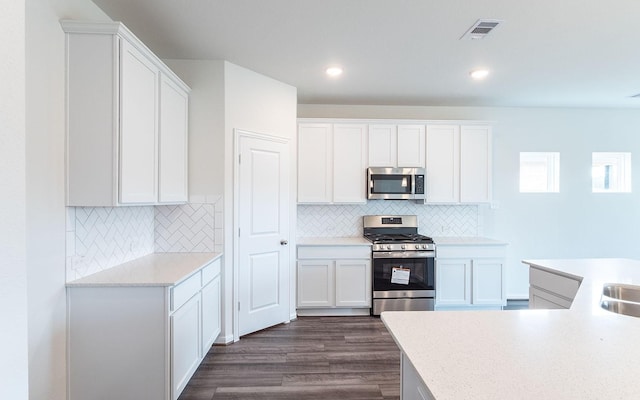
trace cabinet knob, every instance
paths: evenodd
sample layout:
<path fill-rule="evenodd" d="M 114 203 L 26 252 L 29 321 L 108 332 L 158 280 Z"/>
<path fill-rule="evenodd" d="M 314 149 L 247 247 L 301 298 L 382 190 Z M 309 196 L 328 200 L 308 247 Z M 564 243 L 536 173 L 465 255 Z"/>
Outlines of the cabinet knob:
<path fill-rule="evenodd" d="M 283 240 L 280 241 L 280 244 L 284 246 L 288 244 L 288 241 L 283 239 Z"/>

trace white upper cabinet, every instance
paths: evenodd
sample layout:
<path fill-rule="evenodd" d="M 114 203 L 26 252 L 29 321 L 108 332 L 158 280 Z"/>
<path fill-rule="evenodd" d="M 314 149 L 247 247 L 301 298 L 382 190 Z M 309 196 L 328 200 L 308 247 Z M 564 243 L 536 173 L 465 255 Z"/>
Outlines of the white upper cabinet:
<path fill-rule="evenodd" d="M 487 125 L 427 125 L 426 152 L 426 168 L 427 174 L 426 181 L 426 203 L 486 203 L 491 201 L 491 127 Z"/>
<path fill-rule="evenodd" d="M 366 137 L 367 127 L 363 124 L 335 124 L 333 127 L 333 203 L 366 203 Z"/>
<path fill-rule="evenodd" d="M 159 69 L 149 58 L 128 42 L 122 40 L 121 45 L 120 91 L 120 146 L 119 150 L 120 172 L 120 203 L 153 203 L 157 197 L 157 145 L 158 123 Z"/>
<path fill-rule="evenodd" d="M 367 128 L 365 124 L 300 123 L 298 130 L 298 203 L 334 204 L 343 203 L 366 203 L 366 198 L 366 136 Z"/>
<path fill-rule="evenodd" d="M 397 130 L 396 125 L 369 125 L 368 140 L 369 138 L 369 152 L 368 167 L 395 167 L 397 163 Z"/>
<path fill-rule="evenodd" d="M 427 126 L 426 167 L 426 196 L 428 202 L 445 203 L 454 203 L 459 201 L 459 181 L 460 159 L 459 144 L 460 138 L 458 125 L 436 125 L 434 126 Z"/>
<path fill-rule="evenodd" d="M 188 189 L 187 185 L 188 179 L 187 157 L 188 147 L 188 94 L 178 85 L 174 81 L 163 75 L 160 82 L 161 94 L 160 98 L 159 167 L 159 203 L 188 202 Z"/>
<path fill-rule="evenodd" d="M 398 125 L 397 130 L 397 167 L 410 167 L 425 168 L 425 125 Z"/>
<path fill-rule="evenodd" d="M 462 126 L 460 132 L 460 201 L 474 203 L 490 202 L 492 197 L 491 195 L 492 187 L 492 176 L 491 149 L 492 145 L 491 138 L 491 128 L 488 126 Z"/>
<path fill-rule="evenodd" d="M 298 128 L 298 203 L 330 203 L 332 199 L 332 167 L 331 163 L 333 146 L 332 141 L 333 137 L 331 124 L 300 124 Z"/>
<path fill-rule="evenodd" d="M 369 126 L 369 167 L 425 167 L 425 125 L 396 124 L 373 124 Z"/>
<path fill-rule="evenodd" d="M 187 145 L 188 87 L 121 23 L 92 23 L 73 21 L 61 21 L 67 37 L 67 206 L 111 206 L 187 202 Z"/>

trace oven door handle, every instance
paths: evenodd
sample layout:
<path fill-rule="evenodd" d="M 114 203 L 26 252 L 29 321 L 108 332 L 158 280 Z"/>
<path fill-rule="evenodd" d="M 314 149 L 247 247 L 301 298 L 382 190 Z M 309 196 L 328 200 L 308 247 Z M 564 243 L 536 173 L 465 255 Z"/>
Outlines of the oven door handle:
<path fill-rule="evenodd" d="M 384 258 L 388 259 L 399 258 L 435 258 L 435 251 L 425 251 L 415 252 L 373 252 L 373 259 L 379 259 Z"/>

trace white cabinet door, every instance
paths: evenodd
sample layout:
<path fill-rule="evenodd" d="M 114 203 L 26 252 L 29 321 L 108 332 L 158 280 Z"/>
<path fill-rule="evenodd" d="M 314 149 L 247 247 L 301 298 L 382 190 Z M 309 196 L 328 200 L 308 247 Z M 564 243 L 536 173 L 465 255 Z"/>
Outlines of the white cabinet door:
<path fill-rule="evenodd" d="M 425 125 L 398 125 L 397 130 L 397 167 L 414 167 L 425 168 Z"/>
<path fill-rule="evenodd" d="M 459 179 L 460 161 L 459 144 L 460 138 L 458 125 L 431 125 L 426 128 L 426 201 L 429 203 L 454 203 L 459 202 Z"/>
<path fill-rule="evenodd" d="M 472 279 L 473 283 L 472 294 L 472 301 L 474 305 L 490 305 L 503 304 L 505 296 L 504 291 L 504 263 L 503 259 L 474 259 L 472 262 Z"/>
<path fill-rule="evenodd" d="M 163 73 L 160 84 L 160 116 L 159 139 L 159 203 L 168 203 L 185 202 L 188 200 L 187 167 L 188 99 L 188 93 Z"/>
<path fill-rule="evenodd" d="M 202 352 L 201 357 L 205 356 L 211 347 L 213 343 L 221 331 L 221 303 L 220 276 L 218 276 L 203 288 L 201 293 L 202 297 Z"/>
<path fill-rule="evenodd" d="M 332 155 L 332 124 L 300 124 L 298 130 L 298 203 L 330 203 L 332 199 L 332 167 L 331 163 Z"/>
<path fill-rule="evenodd" d="M 335 304 L 334 285 L 334 262 L 329 260 L 305 260 L 303 261 L 298 261 L 297 295 L 298 299 L 297 303 L 298 307 L 330 307 Z"/>
<path fill-rule="evenodd" d="M 172 398 L 176 400 L 199 365 L 201 352 L 200 347 L 201 343 L 200 338 L 200 323 L 201 301 L 200 295 L 196 295 L 171 315 L 171 369 L 172 373 L 171 384 Z"/>
<path fill-rule="evenodd" d="M 369 143 L 368 142 L 369 148 L 368 167 L 395 167 L 397 163 L 397 130 L 396 125 L 383 125 L 377 124 L 375 125 L 369 125 L 368 135 Z"/>
<path fill-rule="evenodd" d="M 335 303 L 336 307 L 371 307 L 371 295 L 372 291 L 371 280 L 371 263 L 367 260 L 337 260 L 335 263 Z"/>
<path fill-rule="evenodd" d="M 467 305 L 471 304 L 471 263 L 469 259 L 438 259 L 436 262 L 436 292 L 438 305 L 448 306 L 451 305 Z"/>
<path fill-rule="evenodd" d="M 401 353 L 401 400 L 434 400 L 429 391 L 413 366 L 404 353 Z"/>
<path fill-rule="evenodd" d="M 157 141 L 159 68 L 132 45 L 125 41 L 121 41 L 122 45 L 121 52 L 120 133 L 120 203 L 155 203 L 157 196 Z"/>
<path fill-rule="evenodd" d="M 491 201 L 492 180 L 491 153 L 491 128 L 488 126 L 462 126 L 460 132 L 460 202 L 480 203 Z"/>
<path fill-rule="evenodd" d="M 563 298 L 550 293 L 544 290 L 534 287 L 530 287 L 529 292 L 529 309 L 569 309 L 572 303 L 572 302 Z"/>
<path fill-rule="evenodd" d="M 366 140 L 367 126 L 364 124 L 334 124 L 333 129 L 333 203 L 366 203 Z"/>

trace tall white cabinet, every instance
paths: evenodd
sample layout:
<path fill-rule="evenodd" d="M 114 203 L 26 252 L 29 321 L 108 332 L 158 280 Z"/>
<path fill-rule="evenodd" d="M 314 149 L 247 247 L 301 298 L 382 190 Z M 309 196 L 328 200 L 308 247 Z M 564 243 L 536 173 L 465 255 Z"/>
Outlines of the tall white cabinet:
<path fill-rule="evenodd" d="M 159 59 L 121 23 L 91 23 L 65 20 L 60 23 L 66 33 L 67 53 L 67 206 L 110 206 L 173 203 L 187 202 L 187 164 L 188 96 L 190 89 Z"/>
<path fill-rule="evenodd" d="M 298 203 L 324 204 L 343 204 L 366 203 L 365 171 L 366 167 L 366 138 L 367 128 L 366 124 L 359 124 L 301 123 L 298 127 Z"/>

